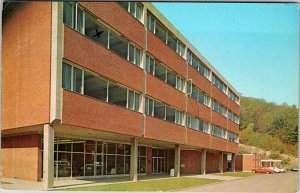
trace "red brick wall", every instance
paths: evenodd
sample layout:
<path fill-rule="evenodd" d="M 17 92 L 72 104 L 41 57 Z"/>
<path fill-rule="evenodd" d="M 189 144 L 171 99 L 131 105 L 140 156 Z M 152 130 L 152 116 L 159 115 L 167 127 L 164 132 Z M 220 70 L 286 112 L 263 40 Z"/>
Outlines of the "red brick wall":
<path fill-rule="evenodd" d="M 238 143 L 234 142 L 228 140 L 228 152 L 235 153 L 239 152 L 238 151 Z"/>
<path fill-rule="evenodd" d="M 16 136 L 10 137 L 2 138 L 2 165 L 3 177 L 10 178 L 16 177 L 16 178 L 20 179 L 36 181 L 41 181 L 41 146 L 41 138 L 40 134 L 29 134 L 27 135 Z"/>
<path fill-rule="evenodd" d="M 240 109 L 239 105 L 238 105 L 230 99 L 228 101 L 228 107 L 231 111 L 239 116 L 240 114 Z"/>
<path fill-rule="evenodd" d="M 214 137 L 216 136 L 211 136 L 211 149 L 219 150 L 222 151 L 226 151 L 227 147 L 227 142 L 228 140 L 222 138 Z"/>
<path fill-rule="evenodd" d="M 68 60 L 106 77 L 113 80 L 123 84 L 124 85 L 132 88 L 138 91 L 143 91 L 143 70 L 135 66 L 116 54 L 91 40 L 79 33 L 66 26 L 64 28 L 64 58 Z"/>
<path fill-rule="evenodd" d="M 235 170 L 238 171 L 243 171 L 243 155 L 235 155 Z"/>
<path fill-rule="evenodd" d="M 81 2 L 80 4 L 85 7 L 91 12 L 108 24 L 113 28 L 121 33 L 132 41 L 139 45 L 140 47 L 144 47 L 144 25 L 139 22 L 119 5 L 117 3 L 111 2 Z"/>
<path fill-rule="evenodd" d="M 227 127 L 227 117 L 224 116 L 214 111 L 212 111 L 212 123 L 213 123 L 221 127 L 226 129 Z"/>
<path fill-rule="evenodd" d="M 185 94 L 172 87 L 168 85 L 164 82 L 157 78 L 151 75 L 147 74 L 147 84 L 146 91 L 147 95 L 151 96 L 159 100 L 177 108 L 183 110 L 185 110 Z"/>
<path fill-rule="evenodd" d="M 191 129 L 188 128 L 186 134 L 187 132 L 187 145 L 195 146 L 197 147 L 210 148 L 210 135 Z"/>
<path fill-rule="evenodd" d="M 211 120 L 211 109 L 208 107 L 198 102 L 192 98 L 188 97 L 187 108 L 187 112 L 208 122 L 212 121 Z"/>
<path fill-rule="evenodd" d="M 183 166 L 185 167 L 181 167 L 181 173 L 184 174 L 200 174 L 201 170 L 201 153 L 200 151 L 188 150 L 182 150 L 181 152 L 180 163 L 185 165 Z"/>
<path fill-rule="evenodd" d="M 209 95 L 211 95 L 211 83 L 208 79 L 203 76 L 189 64 L 188 67 L 188 75 L 189 79 L 192 79 L 192 83 L 203 91 Z"/>
<path fill-rule="evenodd" d="M 151 32 L 147 30 L 147 51 L 156 58 L 173 70 L 178 74 L 185 78 L 186 75 L 186 61 L 173 50 L 169 47 Z"/>
<path fill-rule="evenodd" d="M 254 155 L 252 154 L 244 154 L 243 157 L 243 171 L 252 171 L 250 170 L 254 168 Z"/>
<path fill-rule="evenodd" d="M 211 97 L 212 97 L 218 101 L 220 103 L 227 107 L 228 105 L 228 99 L 229 99 L 227 95 L 214 85 L 212 83 L 211 87 L 212 91 L 211 92 Z"/>
<path fill-rule="evenodd" d="M 212 173 L 218 173 L 219 171 L 219 164 L 220 154 L 216 153 L 213 153 L 207 152 L 206 157 L 206 172 L 207 174 Z"/>
<path fill-rule="evenodd" d="M 145 133 L 144 137 L 146 138 L 158 140 L 163 141 L 171 142 L 181 144 L 185 143 L 184 142 L 184 127 L 156 118 L 150 116 L 146 116 L 146 120 Z"/>
<path fill-rule="evenodd" d="M 237 134 L 239 134 L 239 125 L 236 123 L 228 119 L 228 130 L 233 132 Z"/>
<path fill-rule="evenodd" d="M 50 72 L 51 14 L 51 2 L 27 2 L 25 3 L 18 3 L 17 7 L 8 15 L 3 18 L 3 49 L 2 72 L 3 76 L 2 83 L 2 113 L 3 129 L 8 129 L 46 123 L 49 123 L 50 85 Z"/>
<path fill-rule="evenodd" d="M 63 98 L 62 109 L 62 123 L 65 124 L 105 131 L 110 132 L 117 133 L 134 136 L 141 136 L 142 118 L 142 114 L 137 112 L 131 111 L 118 106 L 97 100 L 90 97 L 85 96 L 65 90 L 63 90 L 62 94 Z"/>

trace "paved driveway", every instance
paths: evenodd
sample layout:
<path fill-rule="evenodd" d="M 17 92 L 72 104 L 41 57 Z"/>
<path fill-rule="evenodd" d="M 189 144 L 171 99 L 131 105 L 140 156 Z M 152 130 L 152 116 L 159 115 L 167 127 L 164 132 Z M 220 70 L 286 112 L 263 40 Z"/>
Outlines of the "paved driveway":
<path fill-rule="evenodd" d="M 281 174 L 263 174 L 244 178 L 231 181 L 227 181 L 215 184 L 208 185 L 196 188 L 182 190 L 185 192 L 274 192 L 289 193 L 293 193 L 297 192 L 298 182 L 298 172 L 288 172 Z"/>

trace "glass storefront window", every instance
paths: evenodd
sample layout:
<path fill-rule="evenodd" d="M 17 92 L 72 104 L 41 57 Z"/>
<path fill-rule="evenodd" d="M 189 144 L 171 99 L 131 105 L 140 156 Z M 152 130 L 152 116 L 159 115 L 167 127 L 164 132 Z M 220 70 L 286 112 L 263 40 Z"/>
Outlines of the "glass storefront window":
<path fill-rule="evenodd" d="M 85 176 L 94 176 L 94 167 L 95 155 L 93 154 L 85 154 Z"/>
<path fill-rule="evenodd" d="M 72 140 L 70 139 L 63 138 L 59 138 L 58 141 L 58 151 L 66 151 L 70 152 L 71 150 Z"/>
<path fill-rule="evenodd" d="M 84 140 L 78 139 L 73 139 L 73 152 L 84 152 Z"/>
<path fill-rule="evenodd" d="M 72 176 L 84 176 L 84 154 L 80 153 L 72 153 Z"/>
<path fill-rule="evenodd" d="M 57 162 L 58 170 L 58 177 L 70 177 L 71 175 L 71 153 L 59 152 L 58 153 L 58 158 Z"/>
<path fill-rule="evenodd" d="M 95 150 L 96 146 L 95 148 L 96 142 L 91 140 L 87 140 L 85 144 L 85 152 L 88 153 L 95 153 Z"/>

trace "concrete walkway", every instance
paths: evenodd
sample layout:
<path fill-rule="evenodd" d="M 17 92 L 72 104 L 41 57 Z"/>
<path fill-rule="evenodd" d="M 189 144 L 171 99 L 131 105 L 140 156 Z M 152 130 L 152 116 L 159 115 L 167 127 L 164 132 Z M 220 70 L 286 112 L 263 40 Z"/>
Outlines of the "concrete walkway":
<path fill-rule="evenodd" d="M 207 174 L 205 175 L 183 175 L 186 177 L 202 178 L 207 179 L 213 179 L 225 181 L 230 181 L 240 179 L 244 177 L 235 177 L 227 176 L 223 176 L 212 174 Z"/>

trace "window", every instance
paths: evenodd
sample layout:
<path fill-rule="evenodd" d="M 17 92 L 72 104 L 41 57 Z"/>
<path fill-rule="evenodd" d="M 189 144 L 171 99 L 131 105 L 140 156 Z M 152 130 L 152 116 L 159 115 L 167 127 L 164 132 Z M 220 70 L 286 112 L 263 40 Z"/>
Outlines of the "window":
<path fill-rule="evenodd" d="M 200 59 L 199 59 L 189 50 L 188 49 L 188 54 L 187 59 L 188 63 L 194 67 L 192 68 L 194 68 L 201 74 L 205 77 L 208 78 L 209 76 L 209 70 Z"/>
<path fill-rule="evenodd" d="M 155 24 L 156 22 L 152 15 L 148 13 L 147 16 L 147 27 L 153 34 L 155 31 Z"/>
<path fill-rule="evenodd" d="M 177 43 L 177 48 L 176 52 L 181 56 L 183 57 L 185 52 L 185 45 L 181 42 L 178 40 Z"/>
<path fill-rule="evenodd" d="M 90 73 L 86 72 L 84 72 L 84 95 L 90 96 L 101 100 L 106 101 L 107 99 L 107 81 L 101 79 L 95 76 Z"/>
<path fill-rule="evenodd" d="M 176 74 L 172 71 L 167 69 L 167 83 L 173 87 L 176 87 Z"/>
<path fill-rule="evenodd" d="M 109 48 L 122 57 L 126 59 L 127 59 L 128 42 L 128 41 L 121 37 L 116 35 L 117 34 L 111 33 L 110 34 L 110 43 Z"/>
<path fill-rule="evenodd" d="M 214 136 L 222 138 L 225 138 L 225 130 L 218 126 L 214 125 L 212 125 L 212 130 L 211 134 Z"/>
<path fill-rule="evenodd" d="M 228 134 L 227 138 L 229 141 L 238 142 L 238 136 L 236 134 L 229 131 L 228 130 Z"/>
<path fill-rule="evenodd" d="M 175 122 L 175 109 L 168 106 L 166 106 L 166 120 L 170 122 Z"/>
<path fill-rule="evenodd" d="M 205 133 L 209 133 L 209 124 L 208 123 L 201 120 L 199 120 L 198 130 Z"/>
<path fill-rule="evenodd" d="M 156 22 L 155 33 L 155 35 L 165 43 L 166 42 L 167 32 L 164 28 L 160 23 Z"/>
<path fill-rule="evenodd" d="M 236 123 L 239 123 L 239 120 L 237 116 L 230 111 L 228 109 L 228 118 L 232 121 Z"/>
<path fill-rule="evenodd" d="M 149 56 L 147 54 L 146 59 L 146 71 L 151 74 L 154 75 L 155 67 L 155 60 Z"/>
<path fill-rule="evenodd" d="M 155 76 L 162 80 L 162 81 L 166 81 L 166 73 L 167 75 L 166 71 L 166 67 L 159 63 L 155 63 Z"/>
<path fill-rule="evenodd" d="M 143 6 L 139 3 L 135 2 L 118 2 L 121 6 L 121 7 L 127 11 L 133 16 L 140 21 L 141 21 L 142 17 L 143 10 Z"/>
<path fill-rule="evenodd" d="M 67 25 L 72 28 L 74 28 L 74 20 L 75 8 L 75 4 L 67 2 L 64 2 L 63 7 L 63 22 Z"/>
<path fill-rule="evenodd" d="M 226 113 L 227 109 L 222 105 L 214 100 L 213 101 L 213 106 L 212 106 L 214 111 L 215 111 L 224 116 L 226 116 Z"/>
<path fill-rule="evenodd" d="M 72 72 L 72 66 L 65 63 L 63 63 L 63 68 L 62 83 L 62 87 L 68 90 L 71 90 L 72 74 L 71 76 Z"/>
<path fill-rule="evenodd" d="M 155 101 L 154 102 L 154 116 L 161 119 L 165 119 L 166 110 L 165 106 L 166 107 L 165 105 L 159 102 Z"/>
<path fill-rule="evenodd" d="M 115 84 L 110 82 L 109 85 L 109 94 L 108 101 L 114 104 L 124 107 L 126 107 L 127 103 L 127 89 L 126 89 Z"/>
<path fill-rule="evenodd" d="M 176 88 L 181 91 L 183 91 L 184 81 L 183 83 L 183 78 L 181 78 L 181 77 L 177 75 L 176 78 Z"/>
<path fill-rule="evenodd" d="M 226 94 L 226 92 L 227 86 L 217 77 L 216 76 L 213 72 L 212 79 L 212 83 L 223 92 Z"/>
<path fill-rule="evenodd" d="M 192 116 L 191 119 L 191 128 L 195 130 L 198 130 L 198 119 L 196 117 Z"/>
<path fill-rule="evenodd" d="M 137 93 L 133 91 L 129 90 L 128 96 L 129 94 L 128 105 L 128 109 L 136 111 L 139 111 L 139 107 L 140 95 Z"/>
<path fill-rule="evenodd" d="M 96 18 L 95 18 L 89 14 L 86 14 L 85 21 L 85 35 L 92 39 L 93 40 L 107 48 L 108 42 L 108 29 L 103 25 L 99 22 L 97 22 Z"/>
<path fill-rule="evenodd" d="M 175 113 L 175 123 L 181 125 L 182 125 L 183 116 L 183 112 L 178 110 L 176 110 Z"/>
<path fill-rule="evenodd" d="M 236 95 L 229 89 L 229 98 L 237 104 L 238 104 L 239 100 L 238 96 Z"/>
<path fill-rule="evenodd" d="M 151 99 L 147 97 L 145 99 L 145 114 L 148 115 L 153 116 L 154 114 L 153 115 L 154 109 L 154 103 L 153 99 Z"/>
<path fill-rule="evenodd" d="M 167 44 L 169 47 L 175 51 L 177 50 L 177 43 L 176 36 L 175 38 L 172 34 L 168 33 L 168 39 Z"/>
<path fill-rule="evenodd" d="M 186 117 L 186 127 L 191 128 L 191 115 L 187 114 Z"/>
<path fill-rule="evenodd" d="M 77 17 L 76 30 L 81 33 L 84 34 L 84 22 L 83 24 L 84 20 L 84 13 L 82 9 L 77 5 L 79 4 L 76 4 L 77 8 L 76 6 L 77 12 Z"/>
<path fill-rule="evenodd" d="M 74 67 L 73 72 L 73 88 L 72 90 L 79 93 L 82 93 L 83 89 L 82 80 L 83 71 L 80 69 Z"/>
<path fill-rule="evenodd" d="M 127 45 L 130 47 L 128 47 L 129 49 L 128 54 L 128 58 L 127 60 L 134 64 L 138 66 L 140 66 L 140 62 L 141 54 L 140 50 L 131 44 Z"/>

